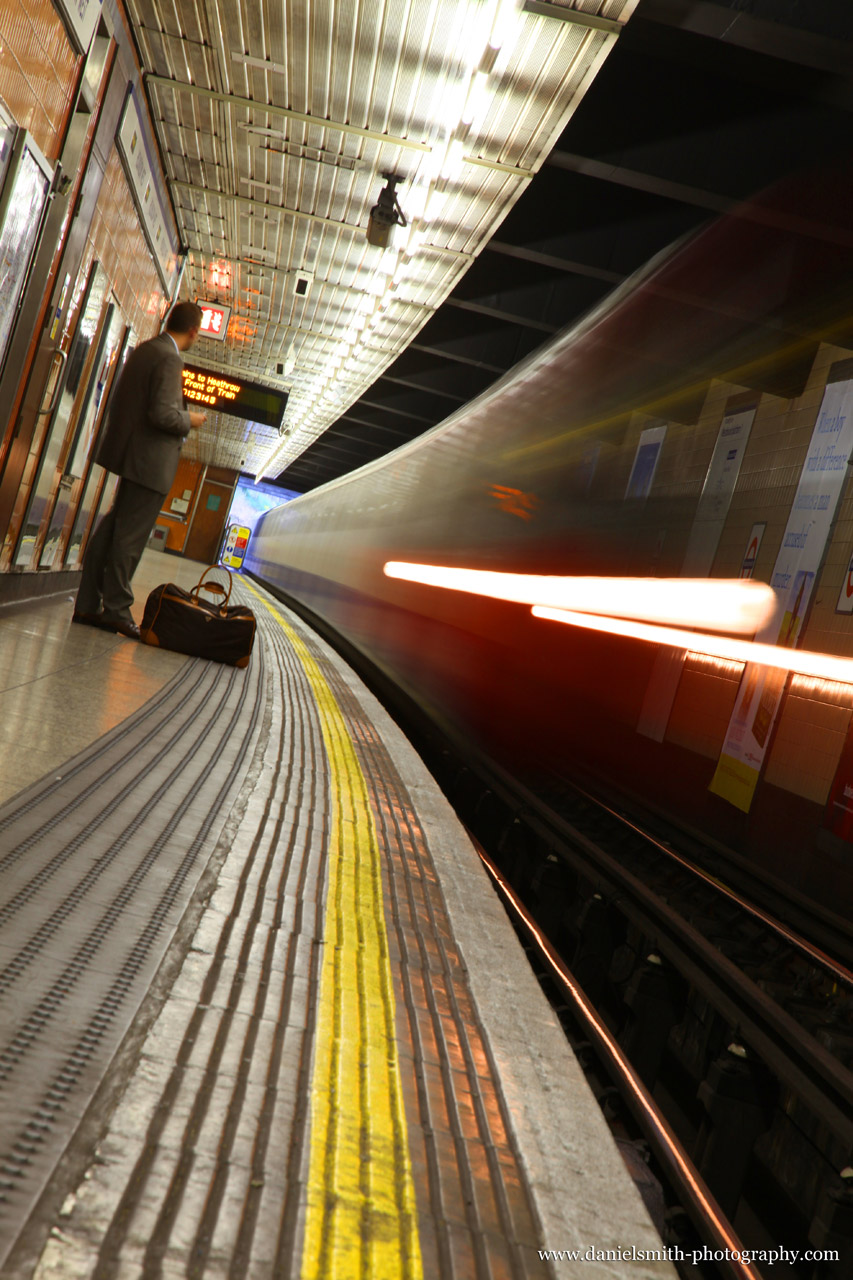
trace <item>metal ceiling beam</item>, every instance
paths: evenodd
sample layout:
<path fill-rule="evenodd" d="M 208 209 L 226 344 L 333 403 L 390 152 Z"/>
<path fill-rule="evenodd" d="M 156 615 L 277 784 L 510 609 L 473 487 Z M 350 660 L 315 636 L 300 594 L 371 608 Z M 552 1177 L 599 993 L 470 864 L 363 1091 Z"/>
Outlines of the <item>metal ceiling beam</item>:
<path fill-rule="evenodd" d="M 559 331 L 556 327 L 523 315 L 507 312 L 501 309 L 459 299 L 448 297 L 443 304 L 477 314 L 493 318 L 519 326 L 531 328 L 544 333 L 553 334 Z"/>
<path fill-rule="evenodd" d="M 345 413 L 336 421 L 341 422 L 350 422 L 406 440 L 410 439 L 411 435 L 407 430 L 383 426 L 347 413 Z"/>
<path fill-rule="evenodd" d="M 211 89 L 198 85 L 147 72 L 143 78 L 145 84 L 179 93 L 186 93 L 232 106 L 255 111 L 260 111 L 300 123 L 324 128 L 381 143 L 422 152 L 432 151 L 431 144 L 353 125 L 333 119 L 302 112 Z"/>
<path fill-rule="evenodd" d="M 357 447 L 373 449 L 378 448 L 385 450 L 393 449 L 413 438 L 410 434 L 402 436 L 398 435 L 393 443 L 369 436 L 368 429 L 364 425 L 356 426 L 348 419 L 338 418 L 317 440 L 325 440 L 329 437 L 333 440 L 343 440 Z"/>
<path fill-rule="evenodd" d="M 851 43 L 778 22 L 764 19 L 706 0 L 645 0 L 638 16 L 648 21 L 670 26 L 697 35 L 707 37 L 757 53 L 849 78 L 851 73 Z"/>
<path fill-rule="evenodd" d="M 233 203 L 243 204 L 270 213 L 278 213 L 349 231 L 365 234 L 365 228 L 357 224 L 353 224 L 300 210 L 272 204 L 237 194 L 198 185 L 183 180 L 169 178 L 168 182 L 171 187 L 201 195 L 220 199 Z M 178 206 L 180 212 L 182 207 Z"/>
<path fill-rule="evenodd" d="M 326 217 L 301 210 L 257 200 L 238 194 L 198 185 L 183 180 L 170 178 L 168 182 L 172 188 L 189 191 L 199 195 L 215 197 L 233 203 L 241 204 L 270 213 L 276 213 L 307 220 L 324 225 L 366 236 L 366 230 L 364 226 Z M 447 257 L 469 261 L 474 259 L 474 254 L 429 243 L 425 243 L 421 248 Z M 177 212 L 198 212 L 194 210 L 185 210 L 181 205 L 176 205 Z"/>
<path fill-rule="evenodd" d="M 532 249 L 492 240 L 484 247 L 486 251 L 542 265 L 571 274 L 580 275 L 612 284 L 622 283 L 627 277 L 623 274 L 596 267 Z"/>
<path fill-rule="evenodd" d="M 432 395 L 452 400 L 457 403 L 465 403 L 470 397 L 457 395 L 453 393 L 426 386 L 413 380 L 392 376 L 386 373 L 382 373 L 377 380 L 394 383 L 428 395 Z"/>
<path fill-rule="evenodd" d="M 504 374 L 507 370 L 507 366 L 498 366 L 437 347 L 430 346 L 415 342 L 411 342 L 408 349 L 425 353 L 453 362 L 462 364 L 497 374 Z"/>
<path fill-rule="evenodd" d="M 322 448 L 326 453 L 350 459 L 354 457 L 358 458 L 363 456 L 363 450 L 356 448 L 349 448 L 331 443 L 328 439 L 328 431 L 325 431 L 307 446 L 308 449 L 315 447 Z M 304 456 L 304 450 L 294 462 L 296 462 Z"/>
<path fill-rule="evenodd" d="M 352 135 L 382 144 L 425 153 L 433 152 L 434 144 L 422 142 L 353 125 L 326 117 L 318 116 L 207 88 L 203 86 L 176 80 L 147 71 L 143 76 L 144 84 L 181 93 L 185 93 L 221 103 L 227 106 L 262 112 L 304 124 Z M 527 179 L 534 177 L 534 170 L 472 155 L 464 155 L 463 160 L 467 163 Z"/>
<path fill-rule="evenodd" d="M 389 413 L 429 425 L 433 425 L 435 420 L 423 416 L 399 409 L 377 402 L 360 397 L 355 403 L 374 408 L 380 411 Z"/>
<path fill-rule="evenodd" d="M 557 20 L 562 22 L 581 26 L 587 29 L 602 31 L 609 34 L 618 35 L 626 24 L 617 20 L 599 17 L 542 0 L 525 0 L 521 9 L 531 14 Z"/>
<path fill-rule="evenodd" d="M 606 182 L 630 188 L 688 205 L 702 208 L 717 213 L 729 212 L 737 203 L 730 198 L 696 187 L 672 181 L 622 166 L 596 160 L 562 150 L 553 150 L 547 158 L 546 164 Z"/>
<path fill-rule="evenodd" d="M 807 218 L 781 213 L 770 207 L 737 200 L 698 188 L 674 182 L 625 167 L 555 149 L 547 158 L 546 163 L 552 166 L 682 203 L 702 208 L 716 214 L 727 214 L 766 226 L 848 247 L 853 243 L 853 233 L 843 226 L 811 221 Z"/>

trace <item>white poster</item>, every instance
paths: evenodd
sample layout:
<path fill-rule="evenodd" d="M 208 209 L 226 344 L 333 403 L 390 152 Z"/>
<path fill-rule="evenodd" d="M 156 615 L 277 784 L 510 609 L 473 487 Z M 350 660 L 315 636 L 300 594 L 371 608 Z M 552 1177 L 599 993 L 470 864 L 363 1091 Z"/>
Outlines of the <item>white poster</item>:
<path fill-rule="evenodd" d="M 772 620 L 755 637 L 760 642 L 796 647 L 802 625 L 829 538 L 845 479 L 853 442 L 853 379 L 827 385 L 771 579 L 778 600 Z M 710 789 L 747 813 L 750 807 L 786 679 L 786 673 L 748 664 L 744 672 L 720 760 Z"/>
<path fill-rule="evenodd" d="M 721 423 L 697 507 L 680 576 L 695 578 L 708 576 L 711 570 L 739 474 L 756 410 L 755 406 L 725 415 Z M 684 651 L 664 649 L 658 654 L 645 695 L 637 726 L 638 732 L 657 741 L 663 742 L 684 666 Z"/>
<path fill-rule="evenodd" d="M 740 470 L 756 410 L 754 406 L 725 416 L 721 424 L 698 504 L 681 572 L 684 577 L 704 577 L 710 574 Z"/>
<path fill-rule="evenodd" d="M 167 295 L 171 294 L 172 283 L 177 266 L 177 253 L 169 228 L 169 222 L 161 204 L 158 192 L 159 165 L 152 159 L 134 94 L 132 90 L 127 99 L 117 140 L 120 151 L 136 202 L 142 224 Z"/>
<path fill-rule="evenodd" d="M 647 498 L 651 489 L 667 427 L 663 425 L 645 429 L 641 433 L 626 491 L 625 498 Z"/>
<path fill-rule="evenodd" d="M 58 0 L 60 9 L 65 17 L 66 24 L 79 53 L 86 54 L 91 44 L 101 13 L 102 0 Z"/>

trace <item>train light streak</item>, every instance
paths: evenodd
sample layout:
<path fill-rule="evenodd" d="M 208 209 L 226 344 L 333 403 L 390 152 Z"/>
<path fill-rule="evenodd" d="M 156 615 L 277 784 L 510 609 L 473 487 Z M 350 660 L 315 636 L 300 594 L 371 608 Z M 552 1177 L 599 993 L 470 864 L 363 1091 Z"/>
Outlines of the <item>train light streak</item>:
<path fill-rule="evenodd" d="M 702 635 L 683 629 L 649 625 L 621 618 L 597 616 L 566 610 L 535 606 L 532 610 L 534 616 L 600 632 L 622 636 L 708 655 L 743 664 L 749 663 L 797 673 L 801 675 L 853 685 L 853 659 L 822 653 L 796 650 L 720 636 Z"/>
<path fill-rule="evenodd" d="M 633 578 L 531 575 L 391 561 L 383 567 L 388 577 L 525 604 L 571 610 L 577 612 L 641 620 L 648 623 L 689 626 L 704 630 L 753 634 L 769 619 L 775 606 L 775 594 L 769 585 L 752 580 Z M 706 652 L 703 647 L 694 643 L 687 647 Z"/>

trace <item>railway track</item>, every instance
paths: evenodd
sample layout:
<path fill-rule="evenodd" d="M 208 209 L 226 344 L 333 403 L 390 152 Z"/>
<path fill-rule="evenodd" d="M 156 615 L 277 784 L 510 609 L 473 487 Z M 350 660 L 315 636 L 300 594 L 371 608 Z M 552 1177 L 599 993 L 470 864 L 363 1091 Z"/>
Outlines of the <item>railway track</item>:
<path fill-rule="evenodd" d="M 770 1250 L 781 1243 L 799 1255 L 790 1273 L 812 1280 L 846 1272 L 853 1263 L 851 1216 L 853 1204 L 853 971 L 826 948 L 827 920 L 820 918 L 817 943 L 627 815 L 580 787 L 563 784 L 557 794 L 535 796 L 493 766 L 469 763 L 444 780 L 478 843 L 545 984 L 573 1042 L 593 1046 L 599 1072 L 610 1078 L 655 1158 L 659 1175 L 691 1219 L 696 1236 L 724 1256 L 710 1266 L 722 1275 L 743 1275 L 737 1255 L 743 1248 Z M 805 1257 L 809 1250 L 839 1250 L 838 1264 Z M 790 915 L 807 918 L 802 904 L 792 904 Z M 453 753 L 445 750 L 448 776 Z"/>

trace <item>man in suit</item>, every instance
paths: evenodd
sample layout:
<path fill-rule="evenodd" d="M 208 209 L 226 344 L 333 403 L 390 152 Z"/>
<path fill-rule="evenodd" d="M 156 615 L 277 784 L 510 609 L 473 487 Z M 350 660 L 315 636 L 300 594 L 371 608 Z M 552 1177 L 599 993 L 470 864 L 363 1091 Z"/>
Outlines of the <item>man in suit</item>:
<path fill-rule="evenodd" d="M 96 454 L 97 463 L 121 477 L 112 510 L 101 520 L 86 549 L 73 620 L 139 639 L 140 632 L 130 613 L 134 598 L 130 583 L 154 524 L 175 477 L 183 439 L 205 422 L 207 414 L 184 409 L 182 375 L 183 355 L 195 342 L 203 316 L 200 308 L 192 302 L 178 303 L 169 314 L 164 333 L 139 345 L 130 356 L 117 381 L 106 428 Z"/>

